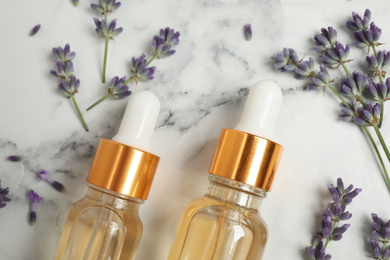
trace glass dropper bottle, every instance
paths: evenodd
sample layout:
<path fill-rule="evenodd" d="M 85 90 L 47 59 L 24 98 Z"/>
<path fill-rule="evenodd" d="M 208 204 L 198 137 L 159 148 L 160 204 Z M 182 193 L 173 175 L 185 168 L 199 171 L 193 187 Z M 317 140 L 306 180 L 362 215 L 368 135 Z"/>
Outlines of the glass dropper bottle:
<path fill-rule="evenodd" d="M 139 207 L 147 199 L 159 160 L 157 156 L 148 152 L 150 139 L 156 122 L 160 107 L 157 97 L 152 92 L 142 91 L 135 94 L 131 97 L 126 109 L 119 131 L 111 140 L 101 139 L 94 158 L 87 180 L 88 189 L 84 198 L 76 202 L 70 210 L 54 260 L 134 260 L 142 234 L 143 229 L 141 220 L 139 216 Z"/>
<path fill-rule="evenodd" d="M 260 260 L 263 254 L 268 235 L 268 229 L 260 214 L 260 205 L 270 189 L 284 148 L 272 140 L 272 134 L 275 121 L 282 99 L 281 89 L 272 81 L 260 81 L 251 90 L 240 122 L 235 129 L 223 129 L 209 170 L 209 178 L 210 184 L 208 190 L 204 196 L 189 203 L 186 207 L 181 217 L 168 260 Z"/>

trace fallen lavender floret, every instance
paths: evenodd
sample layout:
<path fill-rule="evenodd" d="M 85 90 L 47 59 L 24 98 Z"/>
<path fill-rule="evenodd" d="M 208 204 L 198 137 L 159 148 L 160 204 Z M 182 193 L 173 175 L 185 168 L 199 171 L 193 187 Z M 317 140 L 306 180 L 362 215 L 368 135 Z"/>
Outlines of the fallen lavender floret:
<path fill-rule="evenodd" d="M 43 198 L 38 195 L 34 190 L 30 190 L 29 194 L 28 195 L 31 202 L 31 210 L 29 216 L 29 221 L 30 225 L 34 225 L 36 221 L 37 216 L 36 213 L 36 207 L 39 201 L 41 201 Z"/>
<path fill-rule="evenodd" d="M 370 238 L 370 240 L 374 255 L 372 258 L 379 260 L 390 260 L 390 245 L 386 246 L 389 244 L 390 240 L 390 220 L 386 222 L 384 222 L 382 218 L 378 217 L 377 214 L 373 213 L 371 215 L 374 222 L 372 228 L 372 238 Z"/>
<path fill-rule="evenodd" d="M 2 188 L 1 185 L 1 179 L 0 181 L 0 208 L 4 208 L 6 205 L 6 203 L 11 201 L 11 198 L 7 197 L 8 193 L 9 193 L 9 189 L 8 187 L 6 188 Z"/>
<path fill-rule="evenodd" d="M 39 23 L 38 25 L 34 26 L 30 33 L 30 36 L 32 36 L 36 34 L 40 29 L 41 25 Z"/>
<path fill-rule="evenodd" d="M 345 224 L 341 226 L 337 226 L 338 222 L 347 220 L 351 218 L 352 214 L 346 211 L 346 206 L 351 203 L 354 198 L 363 190 L 359 189 L 353 189 L 353 185 L 350 185 L 345 189 L 342 179 L 338 177 L 336 188 L 331 184 L 328 185 L 328 189 L 333 201 L 329 208 L 326 209 L 322 215 L 321 228 L 314 238 L 313 243 L 308 249 L 308 255 L 310 260 L 326 260 L 331 259 L 331 255 L 326 253 L 326 247 L 330 241 L 338 241 L 342 239 L 343 235 L 349 228 L 351 224 Z"/>
<path fill-rule="evenodd" d="M 22 157 L 21 159 L 21 156 L 15 155 L 11 155 L 7 157 L 8 160 L 13 162 L 17 162 L 21 161 Z"/>
<path fill-rule="evenodd" d="M 244 35 L 246 40 L 249 41 L 252 39 L 252 32 L 251 23 L 250 25 L 249 23 L 245 25 L 244 28 Z"/>
<path fill-rule="evenodd" d="M 64 186 L 60 183 L 56 181 L 54 181 L 46 170 L 43 170 L 38 173 L 38 178 L 41 180 L 47 181 L 49 183 L 58 191 L 60 192 L 64 192 L 65 190 Z"/>

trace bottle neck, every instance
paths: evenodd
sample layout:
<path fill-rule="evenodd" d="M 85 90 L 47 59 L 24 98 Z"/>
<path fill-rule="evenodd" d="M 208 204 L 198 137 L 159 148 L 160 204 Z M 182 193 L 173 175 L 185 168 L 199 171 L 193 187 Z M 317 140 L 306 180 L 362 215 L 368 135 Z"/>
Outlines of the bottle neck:
<path fill-rule="evenodd" d="M 210 174 L 209 177 L 210 185 L 207 192 L 205 196 L 239 206 L 245 208 L 249 210 L 253 210 L 258 211 L 261 205 L 263 198 L 265 198 L 267 194 L 265 190 L 237 181 L 233 180 L 213 174 Z"/>
<path fill-rule="evenodd" d="M 144 203 L 144 200 L 139 199 L 128 196 L 99 187 L 88 183 L 88 189 L 85 197 L 95 202 L 102 206 L 113 207 L 119 210 L 122 210 L 134 212 L 138 212 L 140 205 Z"/>

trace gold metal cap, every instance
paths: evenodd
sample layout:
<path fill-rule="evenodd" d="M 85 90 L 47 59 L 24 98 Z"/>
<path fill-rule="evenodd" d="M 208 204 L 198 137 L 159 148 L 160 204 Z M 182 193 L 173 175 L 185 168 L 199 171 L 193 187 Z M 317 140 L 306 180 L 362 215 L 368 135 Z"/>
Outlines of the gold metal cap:
<path fill-rule="evenodd" d="M 283 151 L 283 147 L 275 142 L 244 132 L 232 129 L 223 129 L 209 170 L 210 173 L 248 184 L 265 190 L 270 191 L 277 169 Z"/>
<path fill-rule="evenodd" d="M 87 180 L 88 183 L 116 192 L 139 199 L 146 200 L 148 196 L 159 160 L 159 157 L 150 153 L 107 139 L 101 139 L 94 158 Z"/>

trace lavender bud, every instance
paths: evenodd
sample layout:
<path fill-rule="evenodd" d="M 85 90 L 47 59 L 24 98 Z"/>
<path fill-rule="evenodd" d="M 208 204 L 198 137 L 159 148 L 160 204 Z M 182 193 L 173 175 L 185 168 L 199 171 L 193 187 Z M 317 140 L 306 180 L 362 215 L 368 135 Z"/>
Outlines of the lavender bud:
<path fill-rule="evenodd" d="M 244 35 L 246 40 L 249 41 L 252 39 L 252 31 L 251 26 L 249 23 L 245 25 L 244 28 Z"/>
<path fill-rule="evenodd" d="M 346 24 L 347 28 L 348 28 L 353 31 L 364 30 L 368 29 L 371 18 L 371 11 L 368 9 L 366 9 L 364 15 L 364 16 L 362 19 L 357 13 L 353 12 L 352 15 L 352 17 L 353 21 L 347 21 Z"/>
<path fill-rule="evenodd" d="M 32 36 L 36 34 L 40 29 L 41 25 L 39 23 L 38 25 L 34 26 L 30 33 L 30 36 Z"/>
<path fill-rule="evenodd" d="M 22 158 L 20 156 L 14 155 L 10 155 L 12 156 L 8 156 L 8 160 L 13 162 L 17 162 L 21 161 Z"/>
<path fill-rule="evenodd" d="M 344 225 L 340 227 L 336 227 L 333 232 L 333 235 L 336 236 L 344 234 L 350 226 L 350 224 L 344 224 Z"/>
<path fill-rule="evenodd" d="M 116 98 L 120 98 L 128 96 L 131 94 L 131 91 L 129 91 L 129 87 L 128 86 L 124 84 L 126 80 L 126 77 L 123 77 L 119 79 L 119 77 L 114 77 L 111 81 L 111 83 L 109 87 L 108 92 L 112 97 Z"/>

